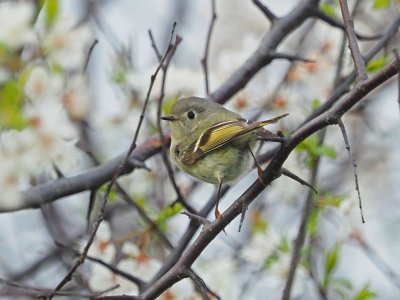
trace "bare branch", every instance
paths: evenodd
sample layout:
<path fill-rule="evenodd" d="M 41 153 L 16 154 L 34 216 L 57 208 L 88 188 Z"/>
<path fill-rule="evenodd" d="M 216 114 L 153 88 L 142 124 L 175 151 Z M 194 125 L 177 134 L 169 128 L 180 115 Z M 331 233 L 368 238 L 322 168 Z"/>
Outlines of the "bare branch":
<path fill-rule="evenodd" d="M 252 0 L 254 4 L 258 7 L 269 20 L 271 23 L 275 21 L 277 18 L 277 16 L 266 6 L 258 0 Z"/>
<path fill-rule="evenodd" d="M 200 224 L 205 225 L 210 223 L 211 222 L 207 220 L 207 219 L 195 214 L 189 212 L 183 211 L 185 212 L 180 213 L 187 216 L 190 217 L 188 218 L 199 223 Z"/>
<path fill-rule="evenodd" d="M 289 13 L 285 17 L 277 19 L 273 23 L 268 35 L 264 37 L 256 51 L 247 59 L 245 63 L 241 66 L 215 91 L 210 95 L 210 99 L 218 103 L 223 103 L 233 96 L 237 92 L 246 86 L 250 79 L 262 68 L 270 63 L 272 59 L 268 54 L 275 50 L 280 43 L 287 35 L 289 33 L 297 28 L 310 17 L 312 16 L 311 8 L 317 6 L 319 1 L 317 0 L 305 0 L 298 5 Z"/>
<path fill-rule="evenodd" d="M 356 70 L 356 75 L 358 82 L 364 80 L 368 77 L 366 72 L 365 63 L 360 51 L 354 29 L 352 18 L 350 15 L 347 3 L 347 0 L 339 0 L 343 18 L 347 36 L 349 43 L 349 47 L 352 55 Z"/>
<path fill-rule="evenodd" d="M 83 71 L 86 72 L 88 65 L 94 49 L 95 47 L 98 43 L 98 39 L 95 39 L 91 45 L 89 49 L 85 64 L 84 65 Z"/>
<path fill-rule="evenodd" d="M 316 61 L 301 57 L 301 56 L 290 54 L 278 52 L 272 51 L 269 54 L 270 58 L 273 59 L 285 59 L 291 61 L 299 61 L 311 63 L 315 63 Z"/>
<path fill-rule="evenodd" d="M 196 210 L 189 205 L 185 200 L 175 180 L 174 173 L 167 154 L 167 147 L 166 143 L 170 144 L 169 143 L 169 138 L 167 142 L 166 140 L 161 126 L 161 113 L 162 101 L 164 97 L 165 84 L 168 67 L 177 47 L 182 40 L 179 36 L 176 36 L 175 43 L 172 43 L 172 39 L 174 34 L 176 24 L 175 22 L 171 33 L 171 37 L 168 48 L 169 48 L 169 55 L 166 60 L 163 66 L 163 73 L 160 94 L 158 100 L 157 119 L 157 127 L 159 132 L 160 140 L 162 141 L 161 146 L 161 154 L 163 161 L 168 173 L 168 176 L 171 182 L 178 197 L 178 201 L 188 210 L 192 212 L 196 212 Z"/>
<path fill-rule="evenodd" d="M 215 21 L 217 18 L 216 10 L 215 5 L 215 0 L 211 0 L 211 10 L 212 16 L 207 35 L 206 43 L 203 57 L 201 60 L 201 64 L 203 68 L 204 71 L 205 81 L 206 94 L 209 95 L 209 90 L 208 69 L 208 63 L 207 63 L 210 44 L 211 36 L 214 26 Z"/>
<path fill-rule="evenodd" d="M 196 274 L 190 269 L 191 270 L 189 270 L 185 272 L 186 276 L 190 277 L 195 284 L 196 287 L 198 291 L 202 294 L 203 300 L 210 300 L 210 299 L 207 293 L 208 293 L 208 289 L 206 286 L 205 282 Z"/>
<path fill-rule="evenodd" d="M 398 98 L 397 100 L 399 107 L 400 110 L 400 71 L 399 74 L 397 76 L 398 94 Z M 398 65 L 399 70 L 400 68 L 400 59 L 397 49 L 396 49 L 393 51 L 396 58 L 396 61 Z"/>
<path fill-rule="evenodd" d="M 301 221 L 297 236 L 295 240 L 292 255 L 289 271 L 284 289 L 282 295 L 282 300 L 290 300 L 291 289 L 294 281 L 295 276 L 295 272 L 297 268 L 299 261 L 301 250 L 304 244 L 306 235 L 306 227 L 308 223 L 311 213 L 314 209 L 313 194 L 312 192 L 308 191 L 304 205 L 302 215 Z M 318 156 L 315 162 L 314 166 L 312 170 L 311 179 L 312 184 L 315 184 L 317 177 L 320 164 L 320 156 Z M 319 140 L 319 144 L 323 143 L 325 136 L 326 130 L 323 130 L 320 136 Z"/>
<path fill-rule="evenodd" d="M 400 288 L 400 276 L 391 268 L 390 264 L 386 263 L 383 259 L 377 252 L 374 248 L 371 247 L 362 236 L 360 232 L 356 232 L 351 235 L 351 238 L 357 242 L 365 252 L 372 262 L 399 290 Z"/>
<path fill-rule="evenodd" d="M 363 217 L 362 203 L 359 186 L 358 182 L 357 167 L 349 142 L 345 127 L 340 117 L 337 121 L 338 126 L 340 127 L 345 144 L 346 149 L 348 152 L 353 166 L 355 181 L 355 188 L 357 192 L 358 196 L 360 212 L 361 216 L 362 223 L 365 223 L 364 216 Z"/>
<path fill-rule="evenodd" d="M 152 34 L 152 32 L 149 28 L 148 33 L 151 41 L 151 45 L 154 50 L 157 57 L 159 63 L 161 61 L 162 57 L 156 45 L 154 38 Z"/>
<path fill-rule="evenodd" d="M 330 16 L 318 8 L 317 9 L 313 9 L 313 13 L 315 17 L 321 20 L 334 27 L 339 28 L 345 31 L 345 27 L 342 23 L 335 19 Z M 374 40 L 378 39 L 382 37 L 382 34 L 379 34 L 371 36 L 366 36 L 355 32 L 356 37 L 361 40 Z"/>
<path fill-rule="evenodd" d="M 318 194 L 317 190 L 313 187 L 313 185 L 307 182 L 296 175 L 290 171 L 284 168 L 281 169 L 282 174 L 300 183 L 301 184 L 306 186 L 313 190 L 316 193 L 314 194 Z"/>

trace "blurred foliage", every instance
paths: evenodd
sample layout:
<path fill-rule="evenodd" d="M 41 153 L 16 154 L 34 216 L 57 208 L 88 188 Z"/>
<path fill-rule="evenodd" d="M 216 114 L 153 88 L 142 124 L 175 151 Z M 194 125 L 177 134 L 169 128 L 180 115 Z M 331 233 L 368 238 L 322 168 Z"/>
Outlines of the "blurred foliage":
<path fill-rule="evenodd" d="M 315 207 L 313 211 L 312 211 L 308 220 L 307 228 L 311 236 L 315 236 L 318 232 L 319 224 L 319 218 L 324 211 L 325 211 L 326 207 L 339 207 L 339 206 L 346 197 L 344 195 L 334 196 L 329 193 L 327 193 L 323 195 L 317 195 L 314 201 L 315 203 Z"/>
<path fill-rule="evenodd" d="M 175 95 L 174 96 L 170 96 L 165 98 L 164 99 L 162 103 L 162 111 L 164 115 L 169 115 L 170 111 L 170 110 L 172 106 L 179 98 L 179 96 Z"/>
<path fill-rule="evenodd" d="M 388 7 L 390 3 L 390 0 L 374 0 L 373 7 L 375 9 L 383 9 Z"/>
<path fill-rule="evenodd" d="M 368 284 L 367 284 L 360 290 L 354 298 L 354 300 L 362 300 L 376 298 L 377 296 L 377 294 L 371 291 Z"/>
<path fill-rule="evenodd" d="M 336 154 L 335 150 L 331 147 L 320 143 L 319 139 L 316 135 L 312 135 L 300 143 L 295 149 L 295 150 L 299 152 L 303 151 L 307 153 L 307 156 L 305 160 L 305 163 L 307 167 L 312 168 L 315 166 L 315 163 L 320 156 L 325 156 L 332 159 L 336 158 Z"/>
<path fill-rule="evenodd" d="M 170 218 L 176 215 L 182 210 L 183 206 L 181 203 L 177 202 L 175 202 L 173 206 L 169 205 L 168 205 L 165 207 L 164 208 L 159 215 L 156 221 L 156 224 L 159 225 L 162 230 L 165 231 L 167 230 L 166 221 Z"/>
<path fill-rule="evenodd" d="M 321 3 L 320 5 L 320 9 L 328 15 L 334 18 L 337 18 L 335 11 L 335 9 L 337 5 L 336 3 Z"/>
<path fill-rule="evenodd" d="M 383 56 L 379 58 L 373 59 L 367 63 L 366 67 L 366 71 L 369 73 L 374 73 L 379 71 L 384 67 L 387 62 L 388 59 L 387 56 Z"/>
<path fill-rule="evenodd" d="M 19 82 L 11 80 L 4 84 L 1 88 L 0 95 L 0 127 L 12 129 L 21 130 L 27 126 L 28 122 L 23 115 L 22 111 L 23 97 L 23 90 L 21 87 Z"/>

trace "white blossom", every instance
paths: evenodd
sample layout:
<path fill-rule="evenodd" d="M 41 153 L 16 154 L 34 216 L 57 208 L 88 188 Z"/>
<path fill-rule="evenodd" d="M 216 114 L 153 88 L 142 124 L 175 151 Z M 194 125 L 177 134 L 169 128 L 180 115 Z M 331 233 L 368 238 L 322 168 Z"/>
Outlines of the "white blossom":
<path fill-rule="evenodd" d="M 7 1 L 0 4 L 0 43 L 3 43 L 12 49 L 18 49 L 28 43 L 33 43 L 37 40 L 32 27 L 34 12 L 34 4 L 30 1 Z"/>
<path fill-rule="evenodd" d="M 88 255 L 93 257 L 98 258 L 108 263 L 112 262 L 114 260 L 116 251 L 115 247 L 110 241 L 111 237 L 111 233 L 110 226 L 108 222 L 103 221 L 100 225 L 98 229 L 93 243 L 89 249 Z"/>
<path fill-rule="evenodd" d="M 87 48 L 93 37 L 91 29 L 87 23 L 81 24 L 76 27 L 71 18 L 66 16 L 55 18 L 55 22 L 48 33 L 42 38 L 42 46 L 50 61 L 57 64 L 67 70 L 73 70 L 79 68 L 83 68 L 87 54 L 86 48 Z"/>
<path fill-rule="evenodd" d="M 242 255 L 245 260 L 252 263 L 257 266 L 263 266 L 267 258 L 275 251 L 277 246 L 279 242 L 279 238 L 277 234 L 271 230 L 266 233 L 258 232 L 253 235 L 249 243 L 248 242 L 242 250 Z"/>
<path fill-rule="evenodd" d="M 26 95 L 33 101 L 37 100 L 41 100 L 51 98 L 55 101 L 59 99 L 62 88 L 62 81 L 60 77 L 55 74 L 50 74 L 46 68 L 42 66 L 38 66 L 33 68 L 29 75 L 28 79 L 25 84 L 24 90 Z"/>

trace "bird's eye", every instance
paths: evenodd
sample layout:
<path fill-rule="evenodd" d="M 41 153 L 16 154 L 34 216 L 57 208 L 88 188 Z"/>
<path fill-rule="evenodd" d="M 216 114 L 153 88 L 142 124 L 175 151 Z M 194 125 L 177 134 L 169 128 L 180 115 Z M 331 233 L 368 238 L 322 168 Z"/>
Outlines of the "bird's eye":
<path fill-rule="evenodd" d="M 187 114 L 188 118 L 190 119 L 194 119 L 195 117 L 195 113 L 193 111 L 189 111 Z"/>

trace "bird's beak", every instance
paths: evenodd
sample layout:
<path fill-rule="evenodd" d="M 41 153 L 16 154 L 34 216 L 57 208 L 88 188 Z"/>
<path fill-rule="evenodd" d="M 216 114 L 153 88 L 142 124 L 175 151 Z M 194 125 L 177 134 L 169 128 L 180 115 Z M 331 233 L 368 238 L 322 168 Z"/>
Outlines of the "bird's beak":
<path fill-rule="evenodd" d="M 180 119 L 175 117 L 171 115 L 167 116 L 162 116 L 161 119 L 164 120 L 173 122 L 175 121 L 179 121 Z"/>

